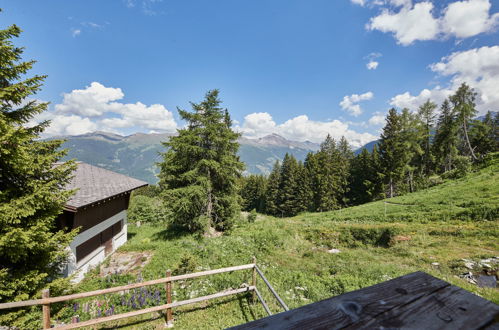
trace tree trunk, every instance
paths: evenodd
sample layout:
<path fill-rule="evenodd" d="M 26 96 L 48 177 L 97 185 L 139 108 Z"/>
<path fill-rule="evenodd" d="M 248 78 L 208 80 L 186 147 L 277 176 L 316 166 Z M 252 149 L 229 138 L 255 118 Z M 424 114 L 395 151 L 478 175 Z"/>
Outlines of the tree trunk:
<path fill-rule="evenodd" d="M 463 123 L 463 128 L 465 136 L 466 141 L 472 157 L 476 162 L 477 158 L 472 147 L 471 146 L 468 135 L 467 131 L 466 120 L 464 120 Z"/>
<path fill-rule="evenodd" d="M 393 181 L 391 175 L 390 177 L 389 185 L 390 187 L 390 198 L 394 197 L 393 196 Z"/>

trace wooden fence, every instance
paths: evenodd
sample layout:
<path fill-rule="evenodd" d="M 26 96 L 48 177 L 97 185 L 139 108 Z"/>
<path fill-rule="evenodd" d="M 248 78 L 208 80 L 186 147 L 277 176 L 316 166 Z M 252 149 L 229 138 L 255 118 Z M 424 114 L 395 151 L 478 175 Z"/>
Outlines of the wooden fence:
<path fill-rule="evenodd" d="M 44 329 L 51 328 L 50 305 L 56 303 L 78 299 L 119 292 L 154 285 L 165 284 L 166 298 L 166 304 L 114 315 L 92 319 L 87 321 L 69 324 L 55 327 L 58 329 L 72 329 L 133 317 L 144 314 L 154 312 L 164 312 L 166 324 L 169 327 L 173 326 L 173 320 L 172 309 L 177 307 L 246 292 L 252 292 L 252 300 L 255 301 L 257 297 L 267 313 L 272 316 L 272 313 L 256 286 L 258 274 L 285 311 L 289 310 L 287 306 L 279 296 L 256 264 L 256 258 L 253 258 L 253 262 L 249 264 L 223 268 L 181 275 L 172 276 L 170 269 L 166 273 L 166 277 L 158 279 L 121 286 L 63 296 L 51 297 L 48 289 L 43 290 L 41 299 L 4 303 L 0 304 L 0 310 L 7 309 L 24 307 L 42 305 L 42 323 Z M 248 269 L 252 269 L 252 285 L 242 288 L 222 291 L 214 294 L 209 295 L 176 302 L 172 302 L 172 292 L 173 282 L 205 276 Z"/>

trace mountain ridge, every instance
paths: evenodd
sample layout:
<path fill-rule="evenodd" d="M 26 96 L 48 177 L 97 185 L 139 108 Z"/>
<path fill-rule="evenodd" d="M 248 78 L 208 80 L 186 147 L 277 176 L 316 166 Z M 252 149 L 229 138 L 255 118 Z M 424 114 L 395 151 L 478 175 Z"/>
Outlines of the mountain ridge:
<path fill-rule="evenodd" d="M 140 179 L 153 184 L 158 182 L 156 176 L 159 170 L 155 163 L 161 161 L 160 153 L 167 149 L 161 144 L 176 134 L 168 133 L 136 133 L 128 135 L 122 135 L 110 132 L 97 131 L 78 135 L 54 137 L 50 139 L 65 139 L 62 148 L 68 149 L 68 153 L 62 160 L 75 159 Z M 317 151 L 321 145 L 308 141 L 302 142 L 289 140 L 277 134 L 270 134 L 260 138 L 239 137 L 240 148 L 238 154 L 240 158 L 246 165 L 246 170 L 244 174 L 268 174 L 277 160 L 281 161 L 286 153 L 292 154 L 299 160 L 303 161 L 308 153 Z"/>

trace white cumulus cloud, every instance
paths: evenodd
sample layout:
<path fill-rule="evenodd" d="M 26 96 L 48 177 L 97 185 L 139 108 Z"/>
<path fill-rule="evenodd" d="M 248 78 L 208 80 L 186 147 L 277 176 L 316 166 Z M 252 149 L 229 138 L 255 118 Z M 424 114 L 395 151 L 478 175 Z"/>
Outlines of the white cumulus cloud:
<path fill-rule="evenodd" d="M 445 10 L 442 20 L 442 26 L 443 32 L 450 35 L 454 35 L 459 38 L 465 38 L 479 34 L 493 29 L 499 21 L 499 12 L 489 17 L 489 12 L 491 5 L 488 0 L 469 0 L 467 1 L 459 1 L 449 4 Z"/>
<path fill-rule="evenodd" d="M 369 125 L 376 126 L 380 126 L 384 124 L 386 115 L 380 112 L 375 112 L 372 117 L 368 120 Z"/>
<path fill-rule="evenodd" d="M 273 133 L 275 129 L 276 125 L 272 118 L 270 114 L 266 112 L 260 112 L 256 113 L 252 113 L 245 116 L 243 124 L 240 128 L 244 135 L 248 137 L 261 137 Z"/>
<path fill-rule="evenodd" d="M 435 72 L 444 77 L 450 77 L 450 85 L 446 88 L 437 87 L 430 90 L 425 88 L 417 95 L 412 95 L 408 92 L 397 95 L 391 99 L 390 104 L 401 108 L 405 107 L 414 110 L 428 99 L 440 104 L 444 99 L 453 93 L 462 83 L 466 83 L 473 87 L 478 94 L 476 102 L 477 110 L 482 114 L 490 110 L 495 111 L 499 108 L 499 46 L 483 47 L 457 52 L 442 58 L 441 61 L 430 65 L 430 69 Z"/>
<path fill-rule="evenodd" d="M 68 93 L 63 93 L 63 100 L 62 104 L 57 104 L 55 107 L 56 111 L 63 113 L 71 113 L 84 116 L 102 116 L 108 109 L 109 102 L 118 100 L 123 98 L 124 94 L 120 88 L 109 88 L 97 82 L 93 82 L 84 89 L 76 89 Z"/>
<path fill-rule="evenodd" d="M 451 77 L 451 87 L 454 91 L 463 82 L 467 83 L 478 92 L 477 108 L 481 113 L 491 110 L 497 111 L 499 108 L 499 46 L 491 46 L 493 47 L 484 46 L 484 47 L 472 49 L 466 51 L 456 52 L 446 57 L 442 58 L 440 62 L 431 65 L 430 68 L 441 75 Z"/>
<path fill-rule="evenodd" d="M 351 115 L 356 116 L 360 115 L 362 113 L 362 109 L 358 103 L 362 101 L 364 101 L 372 99 L 374 95 L 371 91 L 364 93 L 359 95 L 359 94 L 346 95 L 340 103 L 341 108 L 348 111 Z"/>
<path fill-rule="evenodd" d="M 413 95 L 408 92 L 403 93 L 395 96 L 391 98 L 389 103 L 393 106 L 399 108 L 408 108 L 409 110 L 416 111 L 419 107 L 421 105 L 429 99 L 437 104 L 441 104 L 446 98 L 452 94 L 452 91 L 449 89 L 437 87 L 430 89 L 424 89 L 417 95 Z"/>
<path fill-rule="evenodd" d="M 344 136 L 353 147 L 359 147 L 378 138 L 370 133 L 361 133 L 350 129 L 348 124 L 338 120 L 324 121 L 315 121 L 311 120 L 305 115 L 297 116 L 288 120 L 281 124 L 277 124 L 269 113 L 264 112 L 248 114 L 244 120 L 242 125 L 235 128 L 239 131 L 242 132 L 244 136 L 252 138 L 262 137 L 269 134 L 276 133 L 290 140 L 303 141 L 307 140 L 318 143 L 322 142 L 329 133 L 333 138 L 338 139 Z"/>
<path fill-rule="evenodd" d="M 51 126 L 45 131 L 45 135 L 51 136 L 56 135 L 76 135 L 98 130 L 102 130 L 119 133 L 121 129 L 133 128 L 139 131 L 160 132 L 174 132 L 177 127 L 173 114 L 160 104 L 146 105 L 140 102 L 132 103 L 117 102 L 126 96 L 120 88 L 107 87 L 97 82 L 93 82 L 84 89 L 76 89 L 63 95 L 62 103 L 55 105 L 55 110 L 47 112 L 35 118 L 34 122 L 51 119 Z"/>
<path fill-rule="evenodd" d="M 432 16 L 433 4 L 430 2 L 421 2 L 415 4 L 412 8 L 408 6 L 403 6 L 400 11 L 395 13 L 388 9 L 384 9 L 380 15 L 373 17 L 367 25 L 368 30 L 378 30 L 384 32 L 392 32 L 399 43 L 403 45 L 408 45 L 417 40 L 430 40 L 435 38 L 439 31 L 439 26 L 438 21 Z"/>
<path fill-rule="evenodd" d="M 31 119 L 26 126 L 31 127 L 45 120 L 50 120 L 50 126 L 46 128 L 42 134 L 45 137 L 51 136 L 74 135 L 78 135 L 88 133 L 98 129 L 98 125 L 90 120 L 91 119 L 75 115 L 57 115 L 50 111 L 46 111 Z"/>
<path fill-rule="evenodd" d="M 376 2 L 377 4 L 394 6 L 399 11 L 394 11 L 390 8 L 384 7 L 379 15 L 372 17 L 366 27 L 369 30 L 376 30 L 393 33 L 398 43 L 405 45 L 409 45 L 416 41 L 441 39 L 450 37 L 465 38 L 477 35 L 481 33 L 493 31 L 499 25 L 499 13 L 489 14 L 491 6 L 490 0 L 467 0 L 451 2 L 441 13 L 435 13 L 433 3 L 429 1 L 418 2 L 413 4 L 411 1 L 401 0 L 391 0 L 393 1 Z"/>

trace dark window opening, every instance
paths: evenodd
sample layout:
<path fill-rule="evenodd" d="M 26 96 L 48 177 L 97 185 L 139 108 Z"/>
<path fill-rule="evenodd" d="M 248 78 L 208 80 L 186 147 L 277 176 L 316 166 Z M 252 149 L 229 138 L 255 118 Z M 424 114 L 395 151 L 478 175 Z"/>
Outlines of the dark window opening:
<path fill-rule="evenodd" d="M 106 246 L 106 241 L 109 245 L 113 237 L 121 231 L 123 227 L 123 220 L 122 220 L 105 229 L 101 232 L 76 247 L 76 256 L 77 262 L 81 261 L 84 258 L 90 254 L 101 246 Z"/>

